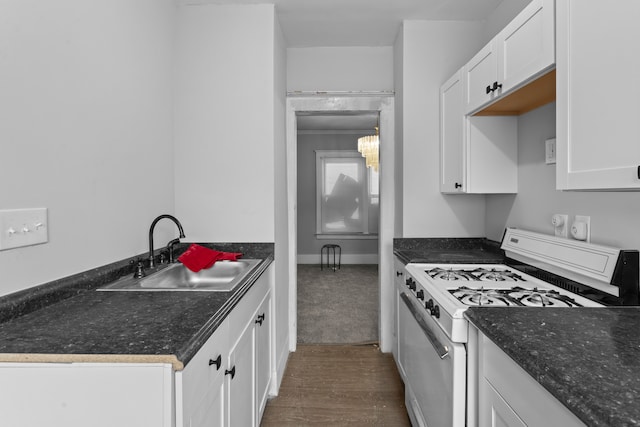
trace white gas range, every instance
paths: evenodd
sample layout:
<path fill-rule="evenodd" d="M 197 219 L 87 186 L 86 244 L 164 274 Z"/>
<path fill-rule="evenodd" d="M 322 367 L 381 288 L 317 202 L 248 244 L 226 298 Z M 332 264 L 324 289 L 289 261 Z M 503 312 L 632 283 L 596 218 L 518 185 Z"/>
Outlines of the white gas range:
<path fill-rule="evenodd" d="M 473 388 L 467 386 L 467 366 L 475 365 L 471 360 L 477 352 L 469 340 L 468 323 L 463 314 L 470 307 L 502 307 L 507 308 L 546 307 L 553 309 L 579 307 L 599 307 L 612 304 L 638 305 L 638 251 L 628 251 L 511 228 L 506 230 L 501 247 L 507 256 L 505 264 L 407 264 L 404 284 L 398 287 L 398 318 L 399 362 L 405 381 L 406 403 L 414 425 L 474 427 L 476 423 Z"/>

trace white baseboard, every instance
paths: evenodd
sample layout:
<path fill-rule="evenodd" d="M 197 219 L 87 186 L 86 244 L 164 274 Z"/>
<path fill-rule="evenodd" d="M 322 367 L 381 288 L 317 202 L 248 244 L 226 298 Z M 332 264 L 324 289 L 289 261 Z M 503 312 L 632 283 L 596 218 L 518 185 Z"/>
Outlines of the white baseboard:
<path fill-rule="evenodd" d="M 378 254 L 342 254 L 341 259 L 341 264 L 378 264 Z M 320 264 L 320 253 L 316 254 L 297 254 L 297 264 Z M 333 263 L 333 255 L 330 255 L 330 262 Z M 338 261 L 338 257 L 336 254 L 336 264 Z"/>
<path fill-rule="evenodd" d="M 288 360 L 289 354 L 289 346 L 287 341 L 286 345 L 283 345 L 281 349 L 277 352 L 278 356 L 276 362 L 276 371 L 272 375 L 272 379 L 271 388 L 269 394 L 272 396 L 276 396 L 279 394 L 279 390 L 284 377 L 284 374 Z"/>

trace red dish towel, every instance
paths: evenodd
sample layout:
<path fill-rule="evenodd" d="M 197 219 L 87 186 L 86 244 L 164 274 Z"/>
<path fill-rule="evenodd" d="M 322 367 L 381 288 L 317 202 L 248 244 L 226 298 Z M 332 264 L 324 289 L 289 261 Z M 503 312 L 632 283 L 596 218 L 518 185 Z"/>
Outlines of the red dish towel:
<path fill-rule="evenodd" d="M 203 269 L 212 267 L 217 261 L 224 260 L 230 260 L 235 261 L 243 255 L 240 253 L 222 252 L 214 250 L 195 244 L 191 244 L 190 247 L 177 259 L 193 272 L 197 272 Z"/>

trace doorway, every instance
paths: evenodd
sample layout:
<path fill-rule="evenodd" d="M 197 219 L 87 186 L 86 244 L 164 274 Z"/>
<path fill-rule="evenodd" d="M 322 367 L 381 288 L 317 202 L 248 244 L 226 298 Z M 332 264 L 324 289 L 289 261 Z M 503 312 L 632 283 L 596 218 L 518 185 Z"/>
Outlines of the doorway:
<path fill-rule="evenodd" d="M 288 222 L 287 236 L 288 244 L 286 261 L 289 280 L 289 343 L 290 351 L 295 351 L 297 342 L 297 177 L 297 145 L 298 141 L 297 124 L 299 116 L 316 113 L 320 114 L 335 113 L 356 115 L 374 112 L 379 115 L 380 133 L 380 158 L 379 179 L 380 189 L 378 263 L 379 315 L 378 333 L 381 351 L 386 352 L 391 351 L 392 299 L 392 245 L 393 247 L 395 201 L 394 190 L 394 100 L 391 94 L 352 96 L 324 94 L 320 95 L 296 95 L 287 96 L 286 117 L 287 210 Z"/>

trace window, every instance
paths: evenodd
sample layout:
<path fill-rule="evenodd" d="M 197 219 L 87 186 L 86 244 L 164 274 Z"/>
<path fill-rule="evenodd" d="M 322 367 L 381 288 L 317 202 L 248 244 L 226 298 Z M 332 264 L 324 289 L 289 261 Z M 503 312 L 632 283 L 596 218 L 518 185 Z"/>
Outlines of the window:
<path fill-rule="evenodd" d="M 364 159 L 359 152 L 348 150 L 316 150 L 316 189 L 317 196 L 316 215 L 316 232 L 317 236 L 338 234 L 359 236 L 366 235 L 377 235 L 378 229 L 379 194 L 378 185 L 378 173 L 370 168 L 366 168 Z"/>

